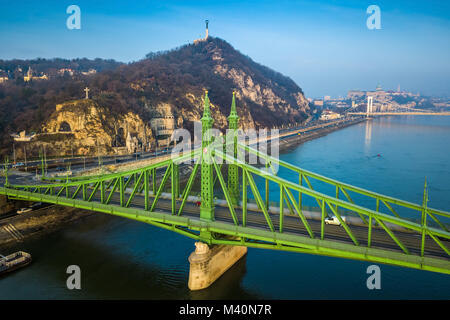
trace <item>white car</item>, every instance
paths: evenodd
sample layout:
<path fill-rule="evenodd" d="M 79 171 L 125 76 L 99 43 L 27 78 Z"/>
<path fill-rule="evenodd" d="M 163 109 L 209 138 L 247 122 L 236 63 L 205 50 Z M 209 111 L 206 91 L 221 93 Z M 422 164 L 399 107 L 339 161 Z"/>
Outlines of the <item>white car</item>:
<path fill-rule="evenodd" d="M 17 209 L 17 214 L 21 214 L 32 211 L 32 208 L 22 208 L 18 210 Z"/>
<path fill-rule="evenodd" d="M 329 217 L 325 218 L 325 223 L 328 224 L 335 225 L 339 225 L 337 226 L 341 225 L 341 224 L 339 220 L 336 216 L 331 216 L 333 217 Z M 342 216 L 341 215 L 341 219 L 345 222 L 346 222 L 346 217 Z"/>

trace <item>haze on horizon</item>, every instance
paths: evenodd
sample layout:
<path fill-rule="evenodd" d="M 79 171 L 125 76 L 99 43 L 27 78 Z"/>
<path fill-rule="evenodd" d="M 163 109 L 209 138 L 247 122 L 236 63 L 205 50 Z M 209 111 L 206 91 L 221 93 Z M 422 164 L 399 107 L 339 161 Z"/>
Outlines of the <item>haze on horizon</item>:
<path fill-rule="evenodd" d="M 348 90 L 354 89 L 371 90 L 379 83 L 385 89 L 396 89 L 399 84 L 402 89 L 427 95 L 450 96 L 450 3 L 442 1 L 378 1 L 374 2 L 358 1 L 240 1 L 232 0 L 222 4 L 215 1 L 147 1 L 137 2 L 121 1 L 54 0 L 43 3 L 27 0 L 20 3 L 1 0 L 0 23 L 0 59 L 69 58 L 102 58 L 128 62 L 142 59 L 148 52 L 171 49 L 204 36 L 204 19 L 210 20 L 210 35 L 222 38 L 255 61 L 291 77 L 304 90 L 306 97 L 335 96 L 345 96 Z M 81 30 L 70 30 L 66 28 L 67 6 L 77 4 L 81 9 Z M 381 10 L 381 30 L 369 30 L 366 25 L 368 5 L 377 4 Z"/>

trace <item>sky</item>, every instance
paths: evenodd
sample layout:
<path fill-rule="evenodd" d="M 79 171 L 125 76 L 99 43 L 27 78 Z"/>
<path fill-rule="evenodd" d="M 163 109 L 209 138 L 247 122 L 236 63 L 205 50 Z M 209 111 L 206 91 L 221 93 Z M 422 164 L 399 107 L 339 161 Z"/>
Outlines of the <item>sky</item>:
<path fill-rule="evenodd" d="M 208 18 L 210 35 L 224 39 L 241 52 L 256 61 L 290 77 L 301 87 L 307 97 L 344 96 L 352 89 L 371 90 L 379 84 L 385 89 L 396 89 L 400 85 L 401 89 L 426 95 L 441 96 L 450 96 L 450 1 L 319 1 L 262 1 L 204 1 L 92 0 L 18 1 L 0 0 L 0 59 L 63 58 L 102 58 L 130 62 L 142 59 L 148 52 L 171 49 L 190 42 L 204 35 L 204 20 Z M 70 15 L 66 11 L 70 5 L 78 5 L 81 11 L 81 29 L 67 29 L 66 22 Z M 366 12 L 369 5 L 377 5 L 380 9 L 381 29 L 369 29 L 366 23 L 371 14 Z"/>

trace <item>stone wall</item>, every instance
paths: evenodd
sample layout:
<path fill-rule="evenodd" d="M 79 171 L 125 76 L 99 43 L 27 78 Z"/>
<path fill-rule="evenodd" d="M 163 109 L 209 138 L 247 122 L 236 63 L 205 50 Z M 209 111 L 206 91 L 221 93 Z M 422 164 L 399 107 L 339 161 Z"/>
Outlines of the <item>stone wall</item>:
<path fill-rule="evenodd" d="M 0 216 L 7 214 L 20 208 L 29 206 L 31 202 L 25 201 L 21 201 L 9 200 L 6 196 L 0 195 Z"/>

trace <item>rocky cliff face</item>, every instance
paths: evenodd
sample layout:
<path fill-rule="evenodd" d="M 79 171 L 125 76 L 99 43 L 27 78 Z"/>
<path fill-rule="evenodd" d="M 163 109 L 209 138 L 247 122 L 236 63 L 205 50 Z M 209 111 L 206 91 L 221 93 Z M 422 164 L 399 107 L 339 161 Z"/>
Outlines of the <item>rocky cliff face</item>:
<path fill-rule="evenodd" d="M 56 110 L 52 113 L 49 119 L 42 124 L 42 133 L 37 135 L 32 142 L 27 144 L 28 152 L 32 153 L 36 149 L 45 148 L 47 155 L 66 155 L 70 154 L 85 155 L 94 155 L 98 152 L 105 153 L 124 153 L 126 146 L 126 140 L 129 135 L 136 138 L 141 147 L 145 148 L 154 143 L 154 138 L 151 130 L 147 124 L 142 120 L 140 116 L 132 112 L 124 114 L 111 114 L 106 107 L 100 106 L 93 100 L 88 99 L 86 100 L 75 100 L 56 105 Z"/>
<path fill-rule="evenodd" d="M 290 79 L 268 68 L 256 63 L 236 50 L 229 44 L 223 40 L 216 38 L 209 38 L 208 40 L 185 46 L 175 50 L 119 68 L 118 72 L 129 80 L 129 87 L 138 95 L 142 96 L 148 105 L 163 103 L 170 104 L 176 118 L 182 118 L 185 127 L 192 128 L 191 122 L 200 120 L 202 112 L 202 100 L 205 88 L 209 90 L 212 113 L 215 121 L 214 126 L 220 129 L 227 128 L 226 118 L 230 111 L 232 91 L 236 91 L 238 110 L 240 118 L 240 126 L 244 128 L 255 128 L 262 127 L 269 128 L 292 125 L 303 122 L 309 115 L 310 111 L 308 102 L 304 96 L 303 91 Z"/>

